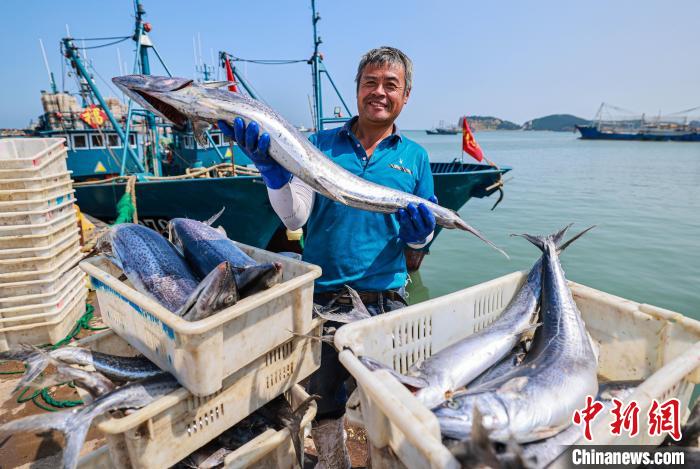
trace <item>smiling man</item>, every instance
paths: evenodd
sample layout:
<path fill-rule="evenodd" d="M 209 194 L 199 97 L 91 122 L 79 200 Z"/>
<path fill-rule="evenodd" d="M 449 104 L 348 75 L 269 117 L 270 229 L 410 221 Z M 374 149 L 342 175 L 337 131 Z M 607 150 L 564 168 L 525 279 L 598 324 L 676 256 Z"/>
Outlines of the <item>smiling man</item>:
<path fill-rule="evenodd" d="M 304 260 L 322 267 L 322 275 L 315 284 L 314 302 L 321 306 L 333 305 L 342 313 L 353 309 L 345 284 L 356 290 L 373 316 L 406 306 L 404 287 L 408 281 L 404 252 L 405 247 L 419 249 L 431 241 L 435 224 L 435 217 L 423 204 L 411 205 L 395 214 L 386 214 L 364 211 L 346 206 L 315 193 L 302 181 L 294 177 L 268 155 L 270 136 L 263 133 L 258 140 L 259 126 L 254 122 L 246 124 L 240 118 L 232 123 L 218 122 L 222 131 L 235 139 L 261 172 L 272 206 L 288 228 L 294 230 L 306 225 Z M 404 53 L 393 47 L 381 47 L 368 52 L 361 58 L 356 77 L 358 114 L 341 127 L 316 133 L 309 139 L 333 161 L 349 171 L 370 181 L 434 200 L 433 180 L 427 153 L 422 147 L 401 134 L 394 123 L 409 99 L 412 82 L 412 63 Z M 343 425 L 347 395 L 344 382 L 350 376 L 339 362 L 335 348 L 323 343 L 321 368 L 310 378 L 309 392 L 321 396 L 312 435 L 319 457 L 319 467 L 330 468 L 349 468 Z"/>

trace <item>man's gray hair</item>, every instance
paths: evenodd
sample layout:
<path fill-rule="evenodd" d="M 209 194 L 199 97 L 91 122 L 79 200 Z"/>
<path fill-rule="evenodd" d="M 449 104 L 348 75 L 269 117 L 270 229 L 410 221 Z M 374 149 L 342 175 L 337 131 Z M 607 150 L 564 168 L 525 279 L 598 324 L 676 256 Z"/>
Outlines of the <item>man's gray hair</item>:
<path fill-rule="evenodd" d="M 359 63 L 356 76 L 357 91 L 359 91 L 360 79 L 364 68 L 369 65 L 374 66 L 383 66 L 387 64 L 401 66 L 403 67 L 405 74 L 405 87 L 404 94 L 406 94 L 411 90 L 412 84 L 412 61 L 400 50 L 396 48 L 386 46 L 382 46 L 371 50 L 364 54 Z"/>

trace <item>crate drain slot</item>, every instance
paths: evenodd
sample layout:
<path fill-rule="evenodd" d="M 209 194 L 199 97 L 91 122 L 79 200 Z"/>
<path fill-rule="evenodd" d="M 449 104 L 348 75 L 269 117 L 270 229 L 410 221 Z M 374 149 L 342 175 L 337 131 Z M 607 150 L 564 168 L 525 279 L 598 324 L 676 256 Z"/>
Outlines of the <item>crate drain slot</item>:
<path fill-rule="evenodd" d="M 197 418 L 193 420 L 187 425 L 186 429 L 188 436 L 192 436 L 210 424 L 212 424 L 217 420 L 224 414 L 223 409 L 223 403 L 214 408 L 210 409 Z"/>

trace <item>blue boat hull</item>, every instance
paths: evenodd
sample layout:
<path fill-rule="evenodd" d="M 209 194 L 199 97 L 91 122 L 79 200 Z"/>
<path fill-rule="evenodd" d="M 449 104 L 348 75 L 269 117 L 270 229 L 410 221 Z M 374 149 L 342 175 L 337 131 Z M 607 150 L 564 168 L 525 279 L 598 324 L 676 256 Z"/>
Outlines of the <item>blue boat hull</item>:
<path fill-rule="evenodd" d="M 655 131 L 647 131 L 643 130 L 623 132 L 602 132 L 595 126 L 576 125 L 576 129 L 581 133 L 581 139 L 600 140 L 617 140 L 656 141 L 669 141 L 692 142 L 700 142 L 700 132 L 696 131 L 669 131 L 665 132 Z"/>
<path fill-rule="evenodd" d="M 257 247 L 266 248 L 277 231 L 283 228 L 269 202 L 266 189 L 260 177 L 236 176 L 238 177 L 182 179 L 136 182 L 136 202 L 140 223 L 161 231 L 165 230 L 168 220 L 178 217 L 206 220 L 223 207 L 224 211 L 219 222 L 230 238 Z M 497 189 L 486 190 L 509 168 L 495 169 L 487 165 L 454 163 L 431 163 L 434 174 L 435 192 L 441 204 L 456 211 L 473 197 L 481 198 L 488 196 Z M 82 211 L 108 223 L 112 223 L 116 218 L 116 204 L 125 192 L 125 183 L 105 183 L 75 187 L 77 202 Z M 273 250 L 291 249 L 287 247 Z"/>

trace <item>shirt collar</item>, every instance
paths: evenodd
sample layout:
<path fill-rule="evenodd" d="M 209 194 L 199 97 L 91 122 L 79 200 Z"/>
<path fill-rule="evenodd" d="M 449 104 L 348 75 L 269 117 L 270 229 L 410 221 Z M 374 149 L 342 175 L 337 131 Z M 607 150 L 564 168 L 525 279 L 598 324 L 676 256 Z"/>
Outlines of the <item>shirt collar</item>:
<path fill-rule="evenodd" d="M 348 136 L 352 134 L 352 127 L 358 119 L 358 116 L 354 116 L 349 120 L 345 122 L 340 131 L 341 134 Z M 402 141 L 402 135 L 398 128 L 398 126 L 394 123 L 393 127 L 393 131 L 389 138 L 391 138 L 394 140 Z"/>

